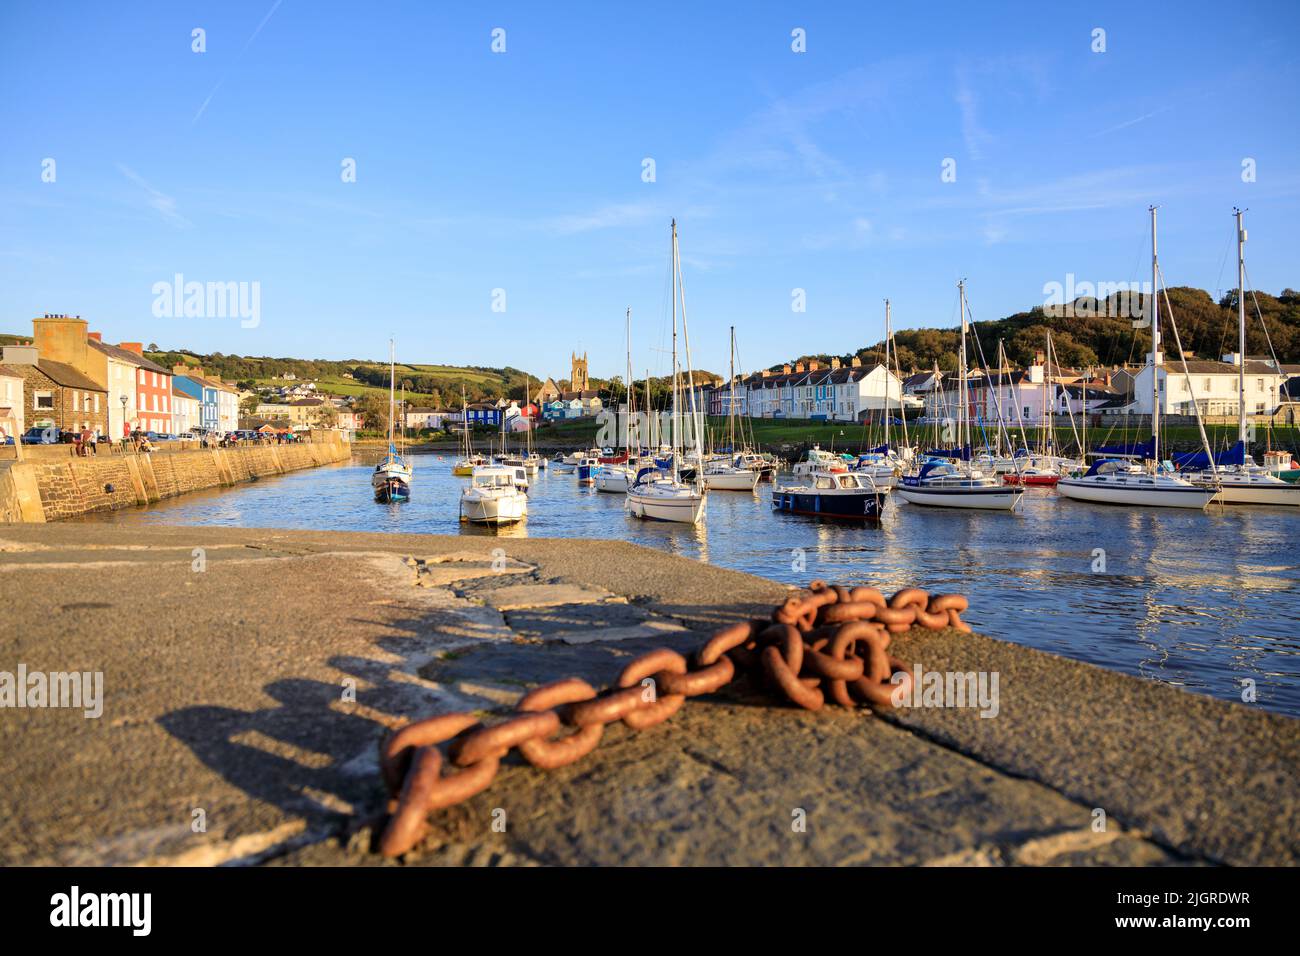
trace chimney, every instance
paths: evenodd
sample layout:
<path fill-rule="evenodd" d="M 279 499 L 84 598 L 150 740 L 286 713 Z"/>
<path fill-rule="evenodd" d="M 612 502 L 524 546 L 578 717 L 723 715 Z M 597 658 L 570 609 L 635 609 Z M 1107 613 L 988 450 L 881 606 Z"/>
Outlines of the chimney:
<path fill-rule="evenodd" d="M 38 349 L 32 345 L 19 345 L 17 346 L 3 346 L 0 350 L 0 363 L 11 365 L 36 365 L 39 357 Z"/>
<path fill-rule="evenodd" d="M 831 370 L 839 370 L 841 367 L 841 359 L 834 357 L 831 360 L 831 364 L 830 366 Z"/>
<path fill-rule="evenodd" d="M 48 314 L 44 317 L 33 319 L 34 343 L 39 350 L 42 358 L 64 363 L 85 374 L 88 370 L 87 323 L 83 320 L 65 315 Z"/>
<path fill-rule="evenodd" d="M 852 368 L 860 368 L 862 363 L 860 357 L 855 355 L 851 360 L 850 364 Z"/>
<path fill-rule="evenodd" d="M 119 342 L 119 347 L 125 350 L 130 351 L 142 357 L 143 349 L 143 344 L 138 342 Z"/>
<path fill-rule="evenodd" d="M 98 332 L 88 332 L 87 334 L 89 339 L 96 342 L 102 342 L 102 333 Z"/>

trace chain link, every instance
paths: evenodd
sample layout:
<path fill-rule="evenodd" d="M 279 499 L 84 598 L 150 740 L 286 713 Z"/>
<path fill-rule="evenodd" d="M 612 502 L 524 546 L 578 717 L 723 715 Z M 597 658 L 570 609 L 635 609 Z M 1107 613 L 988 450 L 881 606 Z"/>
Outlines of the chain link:
<path fill-rule="evenodd" d="M 390 796 L 388 819 L 378 842 L 381 853 L 392 858 L 408 851 L 425 839 L 430 812 L 465 801 L 490 786 L 511 748 L 538 769 L 554 769 L 578 761 L 598 747 L 606 725 L 620 720 L 631 730 L 647 729 L 673 716 L 690 697 L 714 693 L 742 674 L 799 707 L 819 711 L 828 700 L 842 707 L 870 706 L 891 707 L 895 698 L 909 696 L 914 676 L 888 649 L 892 636 L 912 628 L 972 630 L 958 616 L 969 607 L 966 597 L 952 594 L 931 596 L 920 588 L 904 588 L 888 598 L 872 587 L 845 588 L 814 580 L 807 589 L 791 595 L 766 619 L 754 619 L 721 628 L 688 660 L 676 651 L 658 648 L 634 660 L 625 667 L 611 688 L 599 693 L 583 679 L 569 678 L 534 689 L 519 700 L 513 716 L 487 727 L 473 714 L 455 713 L 413 722 L 389 735 L 380 746 L 380 771 Z M 573 732 L 556 737 L 565 726 Z"/>

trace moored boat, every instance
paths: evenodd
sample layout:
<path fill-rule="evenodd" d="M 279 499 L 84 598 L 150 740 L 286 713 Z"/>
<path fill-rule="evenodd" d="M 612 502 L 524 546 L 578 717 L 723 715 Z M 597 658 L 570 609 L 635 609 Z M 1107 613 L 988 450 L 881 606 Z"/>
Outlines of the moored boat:
<path fill-rule="evenodd" d="M 775 485 L 772 494 L 772 507 L 777 511 L 828 518 L 864 520 L 878 519 L 883 512 L 889 493 L 888 486 L 877 485 L 869 475 L 862 473 L 817 471 L 797 482 Z"/>
<path fill-rule="evenodd" d="M 1098 459 L 1084 475 L 1062 477 L 1057 484 L 1057 492 L 1064 497 L 1087 502 L 1144 507 L 1173 507 L 1202 509 L 1212 501 L 1217 493 L 1216 488 L 1197 485 L 1174 475 L 1141 467 L 1124 460 L 1112 459 Z"/>
<path fill-rule="evenodd" d="M 1003 485 L 977 470 L 960 467 L 952 462 L 929 461 L 922 465 L 917 474 L 904 476 L 895 489 L 898 495 L 911 504 L 940 507 L 968 509 L 1014 511 L 1024 494 L 1021 488 Z"/>
<path fill-rule="evenodd" d="M 475 470 L 469 485 L 462 490 L 460 505 L 460 520 L 472 523 L 495 525 L 514 523 L 525 518 L 527 514 L 527 496 L 517 483 L 519 469 L 496 466 L 486 466 Z"/>

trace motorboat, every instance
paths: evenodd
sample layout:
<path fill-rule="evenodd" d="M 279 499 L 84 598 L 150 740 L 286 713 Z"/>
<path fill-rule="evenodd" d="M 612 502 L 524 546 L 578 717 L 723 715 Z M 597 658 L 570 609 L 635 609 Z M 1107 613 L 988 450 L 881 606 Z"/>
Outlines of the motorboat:
<path fill-rule="evenodd" d="M 460 505 L 460 520 L 478 524 L 499 525 L 518 522 L 527 516 L 527 496 L 517 482 L 519 469 L 496 466 L 485 466 L 474 470 L 470 484 L 462 490 Z"/>
<path fill-rule="evenodd" d="M 865 520 L 879 519 L 885 507 L 890 490 L 888 485 L 878 485 L 868 473 L 850 471 L 846 472 L 816 471 L 793 482 L 775 486 L 772 493 L 773 510 L 827 518 Z"/>

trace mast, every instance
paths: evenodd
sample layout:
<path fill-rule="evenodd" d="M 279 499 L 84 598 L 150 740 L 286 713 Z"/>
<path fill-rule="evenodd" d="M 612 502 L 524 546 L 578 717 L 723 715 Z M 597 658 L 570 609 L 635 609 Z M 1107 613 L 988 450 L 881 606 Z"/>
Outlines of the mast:
<path fill-rule="evenodd" d="M 1043 437 L 1043 455 L 1056 455 L 1056 421 L 1053 417 L 1056 412 L 1056 382 L 1052 382 L 1052 332 L 1048 331 L 1048 367 L 1043 369 L 1043 377 L 1047 379 L 1049 383 L 1047 391 L 1049 396 L 1048 407 L 1048 430 Z M 1066 392 L 1065 408 L 1070 408 L 1070 393 Z"/>
<path fill-rule="evenodd" d="M 1159 316 L 1157 231 L 1157 206 L 1153 205 L 1149 207 L 1151 219 L 1152 259 L 1151 324 L 1152 336 L 1152 387 L 1153 402 L 1151 420 L 1152 442 L 1152 457 L 1155 467 L 1159 469 L 1159 435 L 1160 395 L 1158 371 L 1160 339 Z"/>
<path fill-rule="evenodd" d="M 674 219 L 674 260 L 676 267 L 682 319 L 682 327 L 685 350 L 692 437 L 694 447 L 696 466 L 696 484 L 703 484 L 702 420 L 696 402 L 696 393 L 694 389 L 694 376 L 690 350 L 688 329 L 684 297 L 684 283 L 681 275 L 679 246 L 677 240 Z"/>
<path fill-rule="evenodd" d="M 654 413 L 651 399 L 650 378 L 650 370 L 647 368 L 645 380 L 647 425 L 646 446 L 651 455 L 657 451 L 658 445 L 656 441 L 657 426 L 656 417 Z"/>
<path fill-rule="evenodd" d="M 395 340 L 390 337 L 390 383 L 389 436 L 390 449 L 393 444 L 394 426 L 394 401 L 395 379 Z"/>
<path fill-rule="evenodd" d="M 626 363 L 627 377 L 625 387 L 626 397 L 625 440 L 624 447 L 630 461 L 630 433 L 632 414 L 633 393 L 632 380 L 632 371 L 630 349 L 630 307 L 627 307 L 625 315 Z"/>
<path fill-rule="evenodd" d="M 884 441 L 887 455 L 889 448 L 890 434 L 889 436 L 890 419 L 889 408 L 890 374 L 891 326 L 891 315 L 890 300 L 885 298 L 885 367 L 886 371 L 885 382 L 885 388 L 886 392 L 884 406 L 885 411 L 884 422 Z M 901 394 L 900 396 L 900 414 L 901 412 Z"/>
<path fill-rule="evenodd" d="M 965 307 L 964 286 L 964 280 L 958 280 L 961 321 L 960 328 L 959 385 L 959 395 L 958 446 L 959 450 L 964 449 L 967 443 L 963 438 L 963 430 L 969 434 L 968 405 L 968 392 L 966 339 L 967 323 Z"/>
<path fill-rule="evenodd" d="M 730 328 L 730 378 L 729 417 L 728 421 L 730 454 L 734 456 L 736 452 L 735 431 L 736 398 L 735 387 L 735 333 L 734 324 Z"/>
<path fill-rule="evenodd" d="M 1238 261 L 1239 363 L 1239 439 L 1243 446 L 1244 453 L 1249 455 L 1246 403 L 1245 367 L 1246 355 L 1246 325 L 1244 299 L 1244 246 L 1247 237 L 1243 222 L 1243 210 L 1234 208 L 1236 222 Z"/>
<path fill-rule="evenodd" d="M 672 476 L 674 483 L 678 483 L 678 446 L 680 433 L 678 395 L 679 384 L 677 358 L 677 284 L 678 280 L 677 261 L 677 231 L 674 217 L 671 223 L 671 246 L 670 261 L 672 273 L 672 392 L 671 436 L 673 468 Z"/>

